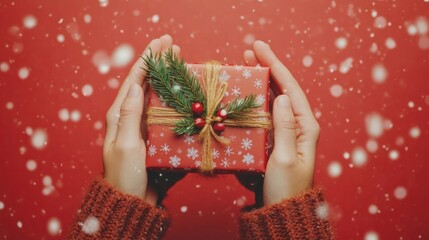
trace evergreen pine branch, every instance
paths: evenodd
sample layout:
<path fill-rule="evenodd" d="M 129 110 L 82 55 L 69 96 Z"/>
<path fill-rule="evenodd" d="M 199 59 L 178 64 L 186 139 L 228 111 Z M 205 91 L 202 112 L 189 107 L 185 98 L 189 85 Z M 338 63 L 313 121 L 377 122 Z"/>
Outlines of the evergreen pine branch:
<path fill-rule="evenodd" d="M 253 108 L 257 108 L 261 106 L 261 104 L 257 104 L 255 100 L 255 96 L 256 95 L 252 94 L 242 98 L 237 98 L 231 101 L 225 108 L 230 119 L 235 119 L 240 118 L 241 113 L 246 112 L 250 112 Z"/>
<path fill-rule="evenodd" d="M 192 135 L 198 132 L 200 130 L 196 128 L 194 124 L 194 120 L 193 117 L 188 117 L 183 119 L 182 119 L 176 123 L 176 125 L 174 129 L 173 130 L 176 134 L 180 135 L 187 134 Z"/>
<path fill-rule="evenodd" d="M 205 107 L 206 103 L 206 98 L 204 93 L 199 82 L 193 74 L 189 70 L 185 64 L 184 60 L 177 57 L 174 53 L 172 49 L 169 49 L 165 55 L 165 60 L 168 66 L 167 70 L 169 75 L 172 80 L 179 85 L 184 96 L 191 102 L 201 102 Z"/>
<path fill-rule="evenodd" d="M 173 108 L 178 112 L 183 114 L 188 115 L 192 114 L 191 105 L 188 99 L 184 96 L 180 90 L 180 87 L 176 87 L 177 85 L 170 78 L 169 73 L 168 66 L 163 58 L 159 54 L 153 55 L 152 52 L 148 56 L 142 57 L 145 63 L 145 67 L 144 68 L 147 74 L 147 80 L 150 85 L 159 98 Z"/>

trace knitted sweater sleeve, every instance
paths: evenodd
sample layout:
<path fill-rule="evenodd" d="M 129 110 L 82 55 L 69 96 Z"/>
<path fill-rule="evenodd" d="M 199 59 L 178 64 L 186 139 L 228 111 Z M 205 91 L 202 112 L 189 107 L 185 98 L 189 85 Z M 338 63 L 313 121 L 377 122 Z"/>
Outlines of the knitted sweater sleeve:
<path fill-rule="evenodd" d="M 120 192 L 100 177 L 97 177 L 89 188 L 89 190 L 79 210 L 74 224 L 71 231 L 69 232 L 68 239 L 159 239 L 169 225 L 169 216 L 167 212 L 150 205 L 141 199 L 131 195 L 125 194 Z"/>
<path fill-rule="evenodd" d="M 240 230 L 243 239 L 319 239 L 323 240 L 328 239 L 333 239 L 333 235 L 331 227 L 327 218 L 327 210 L 322 191 L 319 187 L 308 191 L 296 197 L 285 200 L 279 203 L 248 212 L 242 214 L 240 218 Z"/>

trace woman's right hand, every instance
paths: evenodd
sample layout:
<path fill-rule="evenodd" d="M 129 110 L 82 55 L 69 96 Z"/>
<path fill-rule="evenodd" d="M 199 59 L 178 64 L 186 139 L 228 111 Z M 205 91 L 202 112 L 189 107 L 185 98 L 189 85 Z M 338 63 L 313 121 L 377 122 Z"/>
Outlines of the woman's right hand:
<path fill-rule="evenodd" d="M 316 150 L 320 129 L 318 124 L 312 112 L 308 101 L 303 91 L 288 69 L 284 66 L 271 49 L 269 45 L 261 41 L 255 41 L 252 50 L 246 50 L 243 56 L 246 64 L 252 66 L 259 64 L 270 68 L 271 72 L 271 77 L 274 82 L 272 86 L 275 99 L 272 105 L 272 116 L 274 128 L 274 147 L 268 161 L 262 188 L 262 196 L 256 196 L 256 199 L 263 199 L 263 205 L 271 205 L 296 196 L 303 192 L 312 188 Z M 261 194 L 261 191 L 256 191 L 256 194 Z"/>

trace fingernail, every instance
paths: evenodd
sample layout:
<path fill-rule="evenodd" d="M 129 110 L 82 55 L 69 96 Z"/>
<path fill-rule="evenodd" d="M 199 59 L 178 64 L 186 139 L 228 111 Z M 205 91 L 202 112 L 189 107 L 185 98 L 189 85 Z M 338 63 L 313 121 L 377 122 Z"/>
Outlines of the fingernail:
<path fill-rule="evenodd" d="M 290 105 L 290 99 L 289 101 L 288 96 L 284 95 L 281 95 L 277 98 L 279 98 L 278 101 L 278 106 L 281 107 L 289 107 Z"/>
<path fill-rule="evenodd" d="M 269 45 L 265 42 L 261 40 L 258 40 L 256 41 L 261 42 L 259 43 L 265 46 L 267 46 Z"/>
<path fill-rule="evenodd" d="M 257 44 L 264 44 L 264 42 L 260 40 L 255 40 L 254 43 Z"/>
<path fill-rule="evenodd" d="M 139 96 L 140 92 L 140 87 L 135 83 L 134 83 L 130 86 L 127 96 L 130 97 L 135 97 Z"/>

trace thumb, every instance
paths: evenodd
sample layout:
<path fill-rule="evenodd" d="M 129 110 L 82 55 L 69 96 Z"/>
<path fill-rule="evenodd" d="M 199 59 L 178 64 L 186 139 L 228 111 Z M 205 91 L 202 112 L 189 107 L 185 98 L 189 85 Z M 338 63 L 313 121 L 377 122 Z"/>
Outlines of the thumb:
<path fill-rule="evenodd" d="M 296 144 L 296 123 L 294 115 L 292 110 L 290 98 L 286 95 L 279 95 L 275 100 L 273 106 L 273 113 L 274 135 L 274 145 L 273 154 L 278 155 L 275 157 L 281 157 L 277 160 L 282 161 L 294 161 L 297 155 Z"/>
<path fill-rule="evenodd" d="M 141 86 L 133 82 L 129 87 L 127 95 L 124 100 L 121 106 L 120 113 L 119 123 L 116 141 L 118 141 L 122 143 L 139 141 L 141 137 L 140 128 L 141 121 L 143 109 L 143 92 Z"/>

